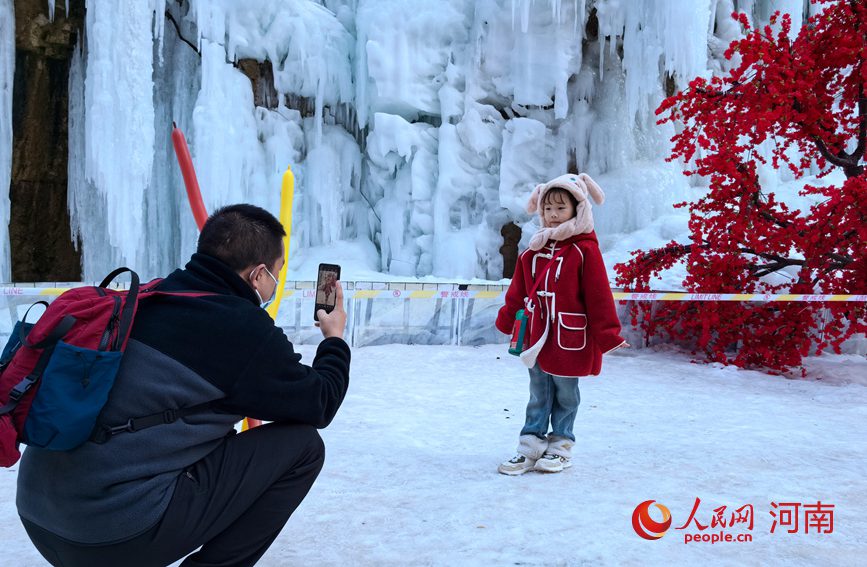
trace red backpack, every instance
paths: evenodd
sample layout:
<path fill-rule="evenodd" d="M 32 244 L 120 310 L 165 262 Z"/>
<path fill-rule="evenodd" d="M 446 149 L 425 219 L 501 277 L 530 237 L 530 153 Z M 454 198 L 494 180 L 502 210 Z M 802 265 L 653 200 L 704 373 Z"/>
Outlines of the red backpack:
<path fill-rule="evenodd" d="M 202 410 L 201 406 L 168 411 L 131 419 L 120 426 L 95 428 L 98 416 L 106 402 L 118 371 L 140 300 L 155 295 L 203 296 L 211 294 L 194 292 L 169 293 L 152 290 L 162 280 L 156 279 L 142 286 L 136 273 L 126 268 L 119 268 L 107 276 L 100 285 L 75 288 L 66 291 L 50 304 L 43 301 L 35 303 L 45 305 L 47 309 L 36 324 L 26 323 L 27 314 L 16 325 L 0 359 L 0 466 L 10 467 L 20 459 L 19 444 L 61 451 L 74 449 L 89 439 L 104 443 L 114 434 L 172 422 L 176 419 Z M 114 278 L 128 270 L 132 276 L 129 291 L 107 289 Z"/>

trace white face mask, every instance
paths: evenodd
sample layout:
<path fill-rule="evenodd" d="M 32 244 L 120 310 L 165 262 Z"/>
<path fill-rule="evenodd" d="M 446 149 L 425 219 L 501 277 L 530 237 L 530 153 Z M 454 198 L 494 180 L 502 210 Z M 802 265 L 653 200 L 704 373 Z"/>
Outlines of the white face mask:
<path fill-rule="evenodd" d="M 258 291 L 254 287 L 254 292 L 255 292 L 260 301 L 260 307 L 265 310 L 275 300 L 277 288 L 279 284 L 277 280 L 270 271 L 266 268 L 264 268 L 266 272 L 271 277 L 274 282 L 275 286 L 270 298 L 266 301 L 263 301 L 261 296 Z M 256 270 L 252 270 L 250 275 L 251 281 L 253 278 L 253 274 Z"/>

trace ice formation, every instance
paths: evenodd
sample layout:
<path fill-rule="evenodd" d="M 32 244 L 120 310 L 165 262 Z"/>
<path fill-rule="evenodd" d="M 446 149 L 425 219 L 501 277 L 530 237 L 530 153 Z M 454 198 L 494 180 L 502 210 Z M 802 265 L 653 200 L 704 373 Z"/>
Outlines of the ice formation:
<path fill-rule="evenodd" d="M 672 129 L 655 125 L 653 111 L 671 87 L 683 87 L 692 77 L 724 72 L 732 65 L 721 53 L 742 32 L 730 15 L 737 9 L 763 24 L 776 9 L 792 15 L 795 31 L 806 16 L 822 7 L 802 0 L 431 0 L 396 2 L 383 0 L 211 1 L 152 0 L 130 3 L 88 0 L 86 41 L 77 47 L 70 74 L 70 119 L 69 201 L 74 237 L 82 239 L 84 279 L 95 279 L 118 264 L 134 265 L 146 276 L 161 275 L 179 265 L 195 247 L 196 232 L 169 138 L 173 120 L 186 132 L 208 211 L 233 202 L 252 202 L 279 214 L 281 175 L 289 165 L 297 175 L 290 278 L 310 278 L 317 261 L 339 260 L 353 269 L 343 271 L 412 279 L 428 277 L 494 280 L 503 278 L 502 228 L 514 221 L 525 242 L 535 226 L 523 206 L 532 186 L 572 168 L 589 173 L 603 185 L 609 200 L 595 211 L 604 251 L 612 260 L 625 260 L 626 246 L 639 233 L 644 247 L 685 235 L 685 218 L 669 206 L 697 192 L 681 174 L 682 165 L 665 163 Z M 9 140 L 9 90 L 12 74 L 11 0 L 0 0 L 0 137 Z M 237 64 L 242 58 L 271 63 L 274 84 L 255 87 L 277 93 L 269 107 L 255 106 L 252 82 Z M 0 220 L 8 219 L 9 143 L 0 146 Z M 8 244 L 4 244 L 0 264 L 8 280 Z"/>
<path fill-rule="evenodd" d="M 11 179 L 12 145 L 13 140 L 12 125 L 12 103 L 15 56 L 15 32 L 14 5 L 13 0 L 0 0 L 0 279 L 8 282 L 11 278 L 11 265 L 8 227 L 10 218 L 10 209 L 9 188 Z"/>

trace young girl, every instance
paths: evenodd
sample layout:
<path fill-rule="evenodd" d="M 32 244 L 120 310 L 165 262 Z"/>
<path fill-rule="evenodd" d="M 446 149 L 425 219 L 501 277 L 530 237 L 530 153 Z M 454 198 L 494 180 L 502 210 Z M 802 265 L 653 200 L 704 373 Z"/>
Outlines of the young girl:
<path fill-rule="evenodd" d="M 516 456 L 500 465 L 499 473 L 518 476 L 528 471 L 559 472 L 571 466 L 571 452 L 575 439 L 572 429 L 580 399 L 577 377 L 600 374 L 603 353 L 628 345 L 620 335 L 621 330 L 607 276 L 593 226 L 590 198 L 598 204 L 604 202 L 604 192 L 587 174 L 567 174 L 537 186 L 532 193 L 526 210 L 530 213 L 538 211 L 542 227 L 531 239 L 528 250 L 521 254 L 503 306 L 498 314 L 495 325 L 502 333 L 511 334 L 517 311 L 523 308 L 528 318 L 529 344 L 520 357 L 530 369 L 530 398 Z"/>
<path fill-rule="evenodd" d="M 326 276 L 325 280 L 322 285 L 317 289 L 324 294 L 324 298 L 321 302 L 318 298 L 316 302 L 323 303 L 328 303 L 331 294 L 335 292 L 337 283 L 336 274 L 332 272 L 326 272 Z"/>

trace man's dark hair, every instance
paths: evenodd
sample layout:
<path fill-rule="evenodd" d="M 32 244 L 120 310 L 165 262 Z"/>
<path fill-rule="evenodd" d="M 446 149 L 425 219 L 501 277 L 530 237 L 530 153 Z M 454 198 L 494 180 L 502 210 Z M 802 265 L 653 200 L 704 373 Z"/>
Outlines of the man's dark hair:
<path fill-rule="evenodd" d="M 236 272 L 253 265 L 264 264 L 271 270 L 281 255 L 281 242 L 286 233 L 281 223 L 269 212 L 257 206 L 246 204 L 237 204 L 220 208 L 209 217 L 201 231 L 198 241 L 197 252 L 202 253 L 218 258 Z"/>

